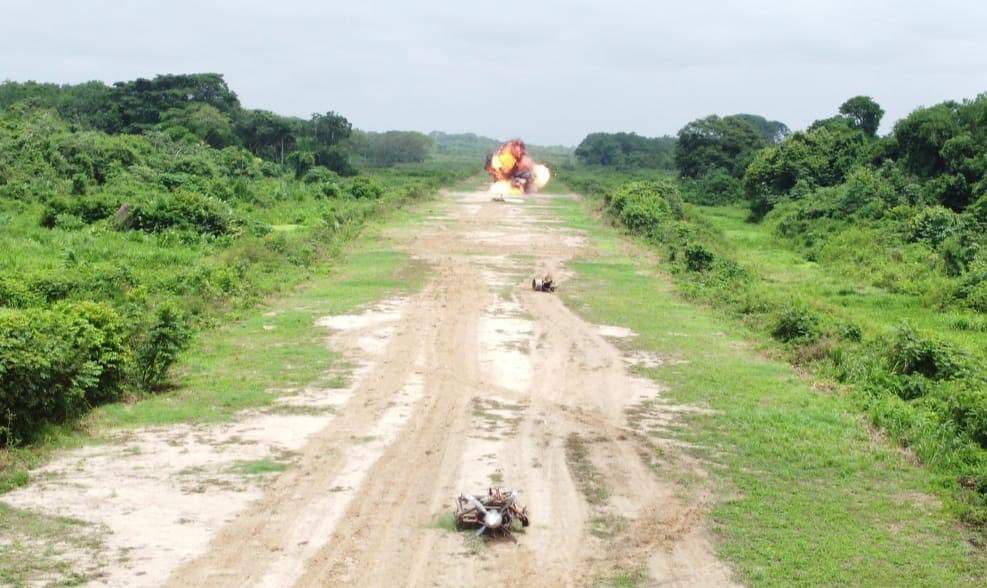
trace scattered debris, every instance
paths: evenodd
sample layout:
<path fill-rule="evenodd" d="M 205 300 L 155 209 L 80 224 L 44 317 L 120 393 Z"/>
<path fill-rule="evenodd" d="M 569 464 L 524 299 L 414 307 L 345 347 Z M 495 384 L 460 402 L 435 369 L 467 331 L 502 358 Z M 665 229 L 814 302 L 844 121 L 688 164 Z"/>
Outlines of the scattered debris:
<path fill-rule="evenodd" d="M 490 488 L 486 496 L 478 498 L 472 495 L 461 495 L 458 499 L 458 503 L 455 515 L 457 529 L 478 528 L 475 536 L 480 536 L 486 533 L 508 537 L 517 542 L 510 529 L 515 520 L 519 521 L 524 528 L 530 525 L 526 509 L 517 505 L 517 492 L 513 490 L 508 491 Z"/>
<path fill-rule="evenodd" d="M 536 278 L 532 280 L 532 287 L 534 291 L 549 292 L 555 292 L 557 288 L 551 275 L 547 273 L 540 281 Z"/>

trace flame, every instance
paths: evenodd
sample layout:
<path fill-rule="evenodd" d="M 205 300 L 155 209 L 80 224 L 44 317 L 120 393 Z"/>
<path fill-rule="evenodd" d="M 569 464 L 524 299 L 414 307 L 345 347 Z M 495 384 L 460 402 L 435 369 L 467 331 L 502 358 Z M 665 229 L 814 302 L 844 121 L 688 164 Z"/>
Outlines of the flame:
<path fill-rule="evenodd" d="M 535 188 L 539 190 L 545 186 L 551 180 L 551 173 L 548 167 L 541 164 L 536 164 L 533 169 L 533 181 Z"/>
<path fill-rule="evenodd" d="M 535 164 L 527 153 L 525 143 L 519 139 L 514 139 L 505 143 L 487 157 L 486 170 L 494 181 L 490 189 L 491 193 L 501 196 L 509 194 L 516 195 L 535 192 L 547 184 L 551 176 L 550 170 L 542 164 Z"/>
<path fill-rule="evenodd" d="M 501 180 L 493 183 L 490 188 L 490 192 L 496 196 L 517 195 L 523 194 L 520 188 L 516 187 L 510 182 L 506 180 Z"/>

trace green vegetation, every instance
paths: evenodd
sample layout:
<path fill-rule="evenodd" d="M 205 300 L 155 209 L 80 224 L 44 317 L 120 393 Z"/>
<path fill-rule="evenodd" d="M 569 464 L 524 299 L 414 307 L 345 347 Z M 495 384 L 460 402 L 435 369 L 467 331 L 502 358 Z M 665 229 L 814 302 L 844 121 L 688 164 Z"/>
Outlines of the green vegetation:
<path fill-rule="evenodd" d="M 432 139 L 428 136 L 421 133 L 409 131 L 390 131 L 383 133 L 366 132 L 355 130 L 346 141 L 347 150 L 370 165 L 381 167 L 387 167 L 402 163 L 423 163 L 429 155 L 433 146 Z"/>
<path fill-rule="evenodd" d="M 604 200 L 591 200 L 589 204 L 561 199 L 554 204 L 568 225 L 588 229 L 595 255 L 570 265 L 576 274 L 561 293 L 569 305 L 595 323 L 627 326 L 638 332 L 630 346 L 687 361 L 644 370 L 662 384 L 666 400 L 711 408 L 705 413 L 682 413 L 682 423 L 670 433 L 691 446 L 690 452 L 704 463 L 716 485 L 712 514 L 719 553 L 734 566 L 742 582 L 759 585 L 886 585 L 906 576 L 915 585 L 982 585 L 985 562 L 983 552 L 959 526 L 937 496 L 956 496 L 903 453 L 876 435 L 861 417 L 858 396 L 827 385 L 826 377 L 810 382 L 780 358 L 772 359 L 752 348 L 750 339 L 766 333 L 774 323 L 743 325 L 714 308 L 682 303 L 682 295 L 716 302 L 710 293 L 728 272 L 749 272 L 742 262 L 731 263 L 720 250 L 709 250 L 713 259 L 699 255 L 701 271 L 689 271 L 682 247 L 672 262 L 660 238 L 677 230 L 718 232 L 693 219 L 702 212 L 686 205 L 679 220 L 672 205 L 659 207 L 664 225 L 651 240 L 666 252 L 657 270 L 648 253 L 620 239 L 616 230 L 598 225 L 590 216 Z M 804 321 L 796 304 L 785 321 L 796 339 L 826 322 Z M 619 190 L 624 198 L 640 198 L 643 191 L 638 181 L 633 189 Z M 594 181 L 622 185 L 621 176 L 597 176 Z M 779 282 L 774 282 L 751 294 L 752 304 Z M 789 350 L 784 344 L 766 345 L 771 353 Z M 656 181 L 656 190 L 669 189 L 669 184 Z M 690 479 L 684 479 L 682 491 L 689 491 Z M 620 585 L 635 585 L 631 576 Z M 726 281 L 723 291 L 737 284 Z"/>
<path fill-rule="evenodd" d="M 967 328 L 978 324 L 979 314 L 959 307 L 947 316 L 925 303 L 922 296 L 878 287 L 870 276 L 857 279 L 840 264 L 808 261 L 788 244 L 771 236 L 769 226 L 746 224 L 742 211 L 727 217 L 728 209 L 705 209 L 682 206 L 674 183 L 670 180 L 619 182 L 601 198 L 608 216 L 662 250 L 667 269 L 676 275 L 682 291 L 690 298 L 720 306 L 758 332 L 781 343 L 779 351 L 796 364 L 844 387 L 852 401 L 895 441 L 911 449 L 931 469 L 948 505 L 970 524 L 983 525 L 987 514 L 987 445 L 984 428 L 987 334 Z M 907 265 L 888 266 L 885 271 L 907 271 Z"/>
<path fill-rule="evenodd" d="M 310 384 L 338 387 L 349 367 L 325 346 L 325 330 L 314 324 L 319 317 L 343 313 L 393 293 L 406 292 L 421 285 L 421 267 L 395 251 L 372 223 L 338 260 L 326 268 L 283 274 L 291 283 L 300 282 L 299 287 L 275 297 L 256 308 L 238 310 L 227 317 L 232 320 L 214 328 L 207 328 L 192 340 L 189 348 L 177 359 L 173 386 L 164 393 L 141 395 L 138 402 L 129 394 L 123 402 L 109 402 L 90 411 L 81 422 L 63 427 L 43 426 L 31 445 L 0 450 L 0 493 L 29 483 L 29 470 L 43 461 L 54 449 L 87 443 L 107 429 L 161 425 L 184 422 L 204 423 L 228 420 L 243 408 L 271 407 L 280 394 L 289 393 Z M 392 213 L 388 216 L 399 221 L 407 214 Z"/>
<path fill-rule="evenodd" d="M 630 168 L 645 168 L 670 170 L 674 169 L 673 154 L 676 142 L 672 137 L 647 138 L 631 133 L 592 133 L 585 138 L 575 150 L 575 154 L 581 164 L 588 165 L 595 165 L 625 169 Z"/>
<path fill-rule="evenodd" d="M 289 464 L 266 458 L 249 461 L 237 461 L 231 468 L 231 472 L 242 475 L 262 475 L 281 472 L 289 468 Z"/>
<path fill-rule="evenodd" d="M 575 171 L 563 175 L 575 188 L 600 196 L 607 215 L 659 248 L 686 296 L 719 306 L 777 345 L 776 349 L 795 364 L 834 385 L 892 439 L 924 462 L 949 509 L 981 530 L 987 522 L 987 342 L 983 302 L 987 288 L 987 226 L 984 222 L 987 94 L 972 100 L 919 109 L 897 123 L 892 136 L 876 137 L 883 110 L 868 97 L 853 97 L 840 107 L 840 114 L 757 151 L 754 141 L 732 141 L 753 150 L 695 149 L 698 160 L 721 171 L 722 179 L 707 184 L 719 194 L 704 194 L 690 177 L 703 168 L 693 160 L 681 161 L 679 187 L 673 181 Z M 681 200 L 701 204 L 734 204 L 716 208 L 683 205 Z M 736 205 L 743 196 L 750 202 L 746 212 Z M 679 155 L 688 144 L 679 137 Z M 723 120 L 710 117 L 700 127 Z"/>
<path fill-rule="evenodd" d="M 250 307 L 269 294 L 288 288 L 307 277 L 358 233 L 367 220 L 463 176 L 464 166 L 395 166 L 356 176 L 343 142 L 352 133 L 349 122 L 333 112 L 303 121 L 242 109 L 219 75 L 204 74 L 120 83 L 111 87 L 5 83 L 0 86 L 0 323 L 0 446 L 13 446 L 39 439 L 46 425 L 71 422 L 98 404 L 143 396 L 168 388 L 168 373 L 197 330 L 216 325 L 220 316 Z"/>

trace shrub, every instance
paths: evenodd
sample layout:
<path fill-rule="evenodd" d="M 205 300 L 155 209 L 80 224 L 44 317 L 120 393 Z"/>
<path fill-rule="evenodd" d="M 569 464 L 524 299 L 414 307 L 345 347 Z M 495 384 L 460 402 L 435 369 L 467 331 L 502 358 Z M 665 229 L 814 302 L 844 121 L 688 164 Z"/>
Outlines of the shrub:
<path fill-rule="evenodd" d="M 57 226 L 61 228 L 78 228 L 71 225 L 80 224 L 90 224 L 109 217 L 119 208 L 119 201 L 115 198 L 103 195 L 89 195 L 70 198 L 62 197 L 56 197 L 49 200 L 46 204 L 40 220 L 40 225 L 47 228 L 53 228 Z M 58 217 L 75 217 L 76 221 L 64 218 L 60 222 Z"/>
<path fill-rule="evenodd" d="M 173 306 L 165 305 L 157 309 L 152 320 L 136 332 L 132 341 L 134 352 L 132 375 L 134 383 L 141 389 L 150 391 L 161 388 L 167 381 L 168 372 L 182 351 L 186 348 L 191 337 L 191 331 L 177 310 Z"/>
<path fill-rule="evenodd" d="M 686 267 L 689 271 L 696 272 L 704 272 L 712 266 L 714 259 L 714 255 L 707 249 L 703 246 L 698 244 L 691 244 L 685 248 L 685 253 Z"/>
<path fill-rule="evenodd" d="M 29 277 L 24 280 L 30 290 L 38 299 L 50 303 L 64 299 L 80 287 L 80 279 L 77 275 L 64 272 L 48 272 L 50 273 L 37 274 Z"/>
<path fill-rule="evenodd" d="M 364 176 L 359 176 L 354 178 L 350 181 L 349 190 L 350 194 L 355 198 L 360 199 L 376 199 L 381 197 L 384 193 L 385 189 L 382 183 L 375 178 Z"/>
<path fill-rule="evenodd" d="M 668 205 L 664 200 L 656 197 L 652 199 L 641 198 L 628 201 L 623 206 L 618 216 L 621 223 L 633 232 L 644 233 L 654 232 L 670 215 Z"/>
<path fill-rule="evenodd" d="M 320 184 L 318 188 L 320 194 L 327 198 L 338 198 L 342 197 L 344 193 L 339 184 L 333 181 L 327 181 Z"/>
<path fill-rule="evenodd" d="M 981 382 L 959 381 L 945 384 L 940 395 L 944 409 L 950 418 L 977 443 L 983 448 L 987 448 L 987 387 Z"/>
<path fill-rule="evenodd" d="M 964 356 L 950 344 L 920 337 L 911 327 L 904 325 L 898 329 L 888 350 L 888 361 L 893 372 L 902 375 L 917 374 L 935 381 L 954 379 L 964 376 L 968 372 Z"/>
<path fill-rule="evenodd" d="M 180 191 L 174 194 L 162 195 L 147 203 L 136 206 L 129 219 L 129 227 L 149 232 L 158 232 L 172 228 L 183 229 L 211 235 L 221 235 L 233 232 L 233 220 L 231 210 L 219 200 L 188 191 Z"/>
<path fill-rule="evenodd" d="M 965 211 L 981 229 L 987 231 L 987 193 L 984 193 L 969 207 Z"/>
<path fill-rule="evenodd" d="M 722 169 L 715 169 L 694 180 L 682 177 L 683 193 L 684 199 L 689 202 L 702 205 L 722 205 L 737 202 L 743 198 L 743 190 L 740 180 Z"/>
<path fill-rule="evenodd" d="M 321 184 L 325 182 L 335 181 L 339 178 L 338 174 L 323 166 L 315 166 L 306 172 L 303 178 L 304 183 L 309 184 Z"/>
<path fill-rule="evenodd" d="M 940 206 L 931 206 L 923 209 L 909 220 L 909 237 L 914 241 L 924 241 L 936 247 L 952 234 L 957 225 L 957 215 L 947 208 Z"/>
<path fill-rule="evenodd" d="M 79 415 L 91 405 L 116 398 L 128 356 L 123 320 L 112 310 L 103 304 L 86 302 L 58 305 L 50 310 L 36 309 L 0 312 L 0 444 L 15 444 L 28 439 L 45 423 L 60 422 Z"/>
<path fill-rule="evenodd" d="M 279 177 L 283 172 L 283 168 L 279 165 L 270 161 L 263 161 L 260 165 L 259 169 L 262 176 L 267 177 Z"/>
<path fill-rule="evenodd" d="M 860 342 L 862 339 L 862 332 L 859 326 L 851 323 L 844 323 L 838 327 L 837 331 L 842 339 L 853 342 Z"/>
<path fill-rule="evenodd" d="M 972 232 L 968 231 L 954 233 L 943 240 L 939 247 L 939 251 L 947 274 L 951 276 L 958 276 L 964 273 L 975 258 L 980 246 Z"/>
<path fill-rule="evenodd" d="M 784 342 L 791 342 L 808 343 L 819 338 L 819 317 L 803 303 L 789 302 L 775 318 L 771 333 L 774 338 Z"/>
<path fill-rule="evenodd" d="M 19 308 L 33 305 L 39 302 L 37 296 L 24 285 L 23 280 L 7 276 L 0 276 L 0 307 Z"/>
<path fill-rule="evenodd" d="M 70 231 L 79 230 L 85 227 L 86 225 L 82 218 L 76 215 L 67 213 L 57 214 L 54 225 L 54 228 Z"/>
<path fill-rule="evenodd" d="M 608 211 L 631 231 L 653 235 L 659 227 L 669 221 L 682 216 L 681 201 L 676 185 L 670 180 L 660 179 L 660 180 L 628 182 L 605 194 L 604 198 Z"/>

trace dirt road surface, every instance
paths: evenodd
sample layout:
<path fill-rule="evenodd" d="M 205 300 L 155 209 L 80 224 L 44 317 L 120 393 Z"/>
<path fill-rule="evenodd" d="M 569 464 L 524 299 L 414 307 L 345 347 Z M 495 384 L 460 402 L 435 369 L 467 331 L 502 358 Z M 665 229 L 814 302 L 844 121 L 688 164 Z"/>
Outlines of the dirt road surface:
<path fill-rule="evenodd" d="M 531 291 L 530 280 L 549 271 L 565 289 L 567 260 L 593 255 L 583 234 L 563 227 L 552 211 L 550 194 L 494 203 L 485 192 L 445 193 L 431 217 L 390 231 L 397 245 L 427 265 L 426 286 L 414 296 L 384 300 L 351 316 L 324 317 L 328 342 L 357 366 L 348 389 L 311 388 L 282 400 L 283 411 L 247 412 L 236 423 L 210 427 L 175 427 L 136 432 L 115 445 L 74 451 L 47 466 L 48 480 L 3 497 L 15 506 L 69 515 L 101 524 L 107 530 L 101 551 L 90 561 L 102 585 L 245 586 L 585 586 L 619 577 L 634 578 L 640 585 L 693 586 L 730 584 L 730 571 L 714 556 L 705 526 L 706 491 L 685 491 L 668 477 L 669 464 L 657 461 L 676 447 L 653 433 L 688 408 L 663 405 L 659 387 L 630 373 L 628 366 L 651 359 L 622 352 L 616 342 L 631 331 L 587 323 L 565 306 L 558 295 Z M 483 492 L 492 485 L 519 489 L 533 524 L 511 541 L 486 541 L 449 529 L 450 513 L 458 494 Z M 292 463 L 288 469 L 263 483 L 229 475 L 225 463 L 279 453 Z"/>

